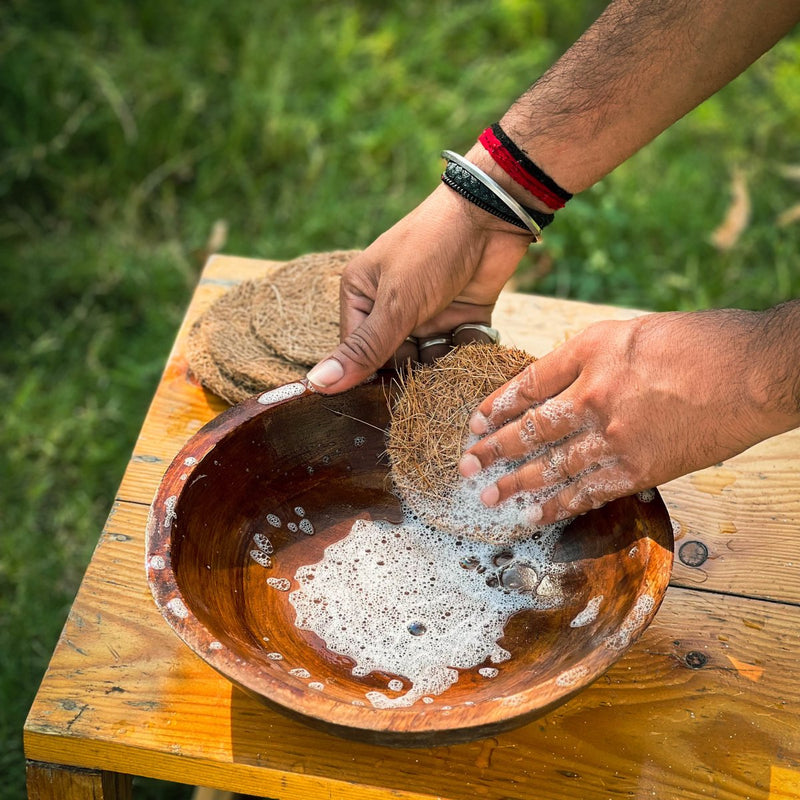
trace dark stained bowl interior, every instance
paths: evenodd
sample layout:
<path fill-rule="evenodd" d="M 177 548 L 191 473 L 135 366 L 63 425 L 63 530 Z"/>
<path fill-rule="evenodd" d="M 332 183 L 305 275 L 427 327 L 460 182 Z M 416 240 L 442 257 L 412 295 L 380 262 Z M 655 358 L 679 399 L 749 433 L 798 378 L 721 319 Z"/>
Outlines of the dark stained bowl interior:
<path fill-rule="evenodd" d="M 498 643 L 512 655 L 489 681 L 479 670 L 489 662 L 459 671 L 457 682 L 441 693 L 405 708 L 377 708 L 364 700 L 368 692 L 385 691 L 389 680 L 408 682 L 403 676 L 382 672 L 353 676 L 354 659 L 330 651 L 315 633 L 295 626 L 295 608 L 289 600 L 298 568 L 320 562 L 328 546 L 347 535 L 356 519 L 402 521 L 398 499 L 392 494 L 384 448 L 393 383 L 380 378 L 334 398 L 315 394 L 299 382 L 235 406 L 208 424 L 187 443 L 168 469 L 156 495 L 148 524 L 146 567 L 154 599 L 172 628 L 200 657 L 245 691 L 327 730 L 365 740 L 402 745 L 444 743 L 475 738 L 519 725 L 561 704 L 606 671 L 642 633 L 658 609 L 670 578 L 673 540 L 669 517 L 659 495 L 624 498 L 572 521 L 559 537 L 552 559 L 562 564 L 563 605 L 547 610 L 522 610 L 510 618 Z M 597 614 L 587 625 L 570 625 L 591 599 L 603 595 Z"/>

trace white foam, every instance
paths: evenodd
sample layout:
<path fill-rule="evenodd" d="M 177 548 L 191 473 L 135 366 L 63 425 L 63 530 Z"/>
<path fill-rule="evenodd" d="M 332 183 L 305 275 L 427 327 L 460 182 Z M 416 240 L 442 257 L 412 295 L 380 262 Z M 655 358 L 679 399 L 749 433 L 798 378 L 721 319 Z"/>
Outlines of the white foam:
<path fill-rule="evenodd" d="M 589 600 L 585 608 L 580 612 L 576 616 L 570 623 L 570 627 L 576 628 L 585 626 L 593 622 L 598 616 L 600 606 L 604 598 L 604 595 L 597 595 Z"/>
<path fill-rule="evenodd" d="M 185 619 L 189 616 L 189 612 L 184 602 L 179 596 L 170 600 L 165 606 L 177 617 L 181 619 Z"/>
<path fill-rule="evenodd" d="M 186 458 L 185 457 L 184 464 L 186 466 L 191 466 L 195 465 L 199 462 L 198 461 L 195 457 L 190 456 Z"/>
<path fill-rule="evenodd" d="M 511 658 L 511 653 L 508 651 L 500 647 L 498 647 L 489 659 L 494 663 L 501 663 L 506 661 Z"/>
<path fill-rule="evenodd" d="M 520 382 L 516 380 L 506 385 L 505 389 L 493 399 L 491 414 L 493 418 L 501 417 L 501 426 L 508 419 L 518 415 L 510 410 L 516 406 L 521 387 Z"/>
<path fill-rule="evenodd" d="M 294 510 L 295 514 L 300 517 L 304 517 L 305 515 L 305 511 L 303 507 L 299 506 L 298 506 L 294 508 Z"/>
<path fill-rule="evenodd" d="M 271 513 L 267 515 L 266 519 L 269 525 L 277 528 L 281 528 L 281 522 L 278 516 Z"/>
<path fill-rule="evenodd" d="M 265 405 L 273 404 L 293 398 L 303 394 L 306 390 L 306 386 L 302 383 L 296 382 L 279 387 L 264 393 L 258 397 L 258 402 Z"/>
<path fill-rule="evenodd" d="M 538 407 L 540 415 L 554 425 L 565 420 L 574 427 L 578 427 L 579 419 L 574 410 L 573 402 L 569 401 L 550 399 L 544 402 Z M 587 414 L 583 422 L 588 423 L 592 420 L 591 416 Z"/>
<path fill-rule="evenodd" d="M 630 644 L 631 640 L 641 629 L 645 624 L 647 615 L 651 612 L 655 605 L 655 599 L 650 594 L 644 594 L 638 597 L 634 606 L 623 621 L 619 629 L 612 635 L 605 639 L 604 644 L 611 649 L 618 650 L 623 650 Z"/>
<path fill-rule="evenodd" d="M 275 652 L 269 652 L 271 653 L 267 653 L 267 658 L 268 658 L 275 661 L 283 660 L 283 656 L 281 653 Z"/>
<path fill-rule="evenodd" d="M 266 580 L 267 585 L 279 591 L 288 591 L 291 586 L 290 580 L 284 578 L 270 577 Z"/>
<path fill-rule="evenodd" d="M 296 611 L 296 626 L 315 632 L 332 652 L 350 657 L 355 663 L 352 674 L 362 677 L 376 670 L 404 677 L 412 684 L 400 697 L 389 697 L 378 691 L 367 692 L 366 697 L 376 708 L 408 707 L 430 695 L 439 695 L 459 679 L 459 670 L 472 669 L 488 661 L 499 663 L 510 659 L 510 653 L 497 644 L 511 615 L 525 609 L 557 607 L 562 601 L 555 575 L 563 566 L 552 564 L 551 555 L 559 528 L 547 528 L 547 533 L 515 543 L 511 548 L 472 541 L 457 535 L 433 530 L 407 513 L 403 525 L 394 525 L 384 521 L 357 520 L 348 535 L 328 547 L 319 563 L 300 567 L 294 577 L 299 588 L 288 596 Z M 552 592 L 546 596 L 504 588 L 503 579 L 508 569 L 529 565 L 536 576 L 551 574 Z M 486 675 L 498 673 L 493 667 L 483 667 Z"/>
<path fill-rule="evenodd" d="M 311 677 L 310 673 L 306 669 L 302 668 L 294 668 L 289 670 L 289 672 L 292 676 L 304 679 L 307 679 Z"/>
<path fill-rule="evenodd" d="M 403 498 L 420 519 L 441 529 L 460 532 L 497 543 L 509 542 L 530 535 L 535 531 L 546 535 L 554 529 L 559 530 L 564 526 L 537 527 L 543 515 L 543 504 L 560 490 L 562 486 L 553 486 L 533 492 L 520 492 L 492 507 L 487 507 L 480 498 L 483 491 L 515 468 L 519 464 L 504 459 L 500 459 L 470 478 L 459 477 L 455 485 L 445 492 L 443 501 L 433 505 L 423 496 L 412 491 L 403 491 Z M 466 446 L 471 446 L 472 438 Z"/>
<path fill-rule="evenodd" d="M 312 523 L 307 519 L 302 519 L 298 526 L 300 531 L 307 535 L 314 535 L 314 529 Z"/>
<path fill-rule="evenodd" d="M 268 555 L 273 554 L 274 548 L 270 540 L 266 535 L 260 533 L 256 533 L 253 538 L 257 547 L 266 554 Z"/>
<path fill-rule="evenodd" d="M 644 503 L 648 503 L 653 501 L 655 497 L 655 492 L 652 488 L 638 492 L 637 497 L 640 501 Z"/>
<path fill-rule="evenodd" d="M 177 495 L 173 495 L 165 499 L 164 507 L 165 511 L 163 525 L 164 529 L 169 529 L 174 521 L 177 519 L 177 514 L 175 510 L 177 502 Z"/>
<path fill-rule="evenodd" d="M 267 568 L 271 567 L 272 561 L 270 556 L 266 553 L 261 550 L 253 549 L 250 553 L 251 558 L 263 567 Z"/>
<path fill-rule="evenodd" d="M 587 503 L 593 509 L 601 507 L 610 500 L 627 495 L 633 487 L 633 483 L 621 474 L 611 470 L 609 477 L 596 477 L 586 476 L 582 482 L 583 486 L 576 493 L 568 504 L 568 508 L 576 513 L 584 509 Z"/>
<path fill-rule="evenodd" d="M 152 569 L 157 570 L 163 570 L 166 565 L 165 559 L 160 555 L 153 555 L 149 560 L 149 564 Z"/>
<path fill-rule="evenodd" d="M 587 675 L 589 674 L 589 670 L 587 666 L 583 665 L 579 665 L 569 670 L 567 670 L 559 674 L 555 681 L 558 686 L 567 687 L 574 685 Z"/>
<path fill-rule="evenodd" d="M 532 444 L 536 439 L 536 426 L 532 416 L 530 413 L 526 412 L 522 417 L 518 434 L 520 441 L 524 444 Z"/>
<path fill-rule="evenodd" d="M 297 532 L 298 528 L 297 524 L 293 522 L 289 522 L 287 525 L 287 529 L 291 532 Z"/>

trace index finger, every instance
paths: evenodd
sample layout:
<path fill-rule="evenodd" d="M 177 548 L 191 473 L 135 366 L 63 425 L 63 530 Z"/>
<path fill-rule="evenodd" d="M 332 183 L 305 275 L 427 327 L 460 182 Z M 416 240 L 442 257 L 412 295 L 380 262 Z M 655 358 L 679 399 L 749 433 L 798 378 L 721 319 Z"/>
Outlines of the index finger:
<path fill-rule="evenodd" d="M 474 434 L 482 435 L 500 428 L 508 422 L 520 416 L 528 409 L 538 405 L 564 391 L 577 379 L 580 372 L 579 364 L 565 347 L 548 354 L 527 367 L 517 376 L 491 394 L 480 403 L 470 419 L 470 429 Z"/>

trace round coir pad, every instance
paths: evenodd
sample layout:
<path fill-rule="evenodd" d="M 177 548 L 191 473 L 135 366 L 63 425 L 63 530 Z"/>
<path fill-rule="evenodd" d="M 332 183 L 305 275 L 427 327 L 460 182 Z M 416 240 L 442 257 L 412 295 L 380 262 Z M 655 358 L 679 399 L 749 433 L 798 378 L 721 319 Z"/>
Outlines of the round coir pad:
<path fill-rule="evenodd" d="M 200 381 L 212 391 L 232 403 L 237 403 L 254 394 L 302 378 L 306 371 L 302 366 L 289 362 L 278 355 L 254 335 L 250 322 L 254 307 L 253 303 L 257 288 L 256 281 L 246 281 L 223 294 L 197 321 L 190 332 L 187 351 L 191 368 Z"/>
<path fill-rule="evenodd" d="M 345 267 L 360 251 L 350 250 L 307 254 L 284 264 L 268 277 L 258 281 L 254 296 L 251 323 L 254 334 L 262 343 L 288 361 L 311 367 L 329 354 L 339 343 L 339 290 L 341 275 Z"/>
<path fill-rule="evenodd" d="M 484 398 L 507 382 L 536 359 L 521 349 L 492 344 L 472 343 L 455 348 L 432 364 L 409 369 L 401 378 L 401 392 L 393 408 L 387 446 L 395 490 L 412 511 L 422 519 L 440 528 L 464 530 L 464 516 L 468 509 L 455 494 L 463 488 L 464 482 L 458 471 L 458 463 L 470 436 L 468 421 L 471 413 Z M 466 523 L 475 529 L 467 531 L 472 537 L 489 540 L 510 534 L 503 530 L 483 529 L 471 520 Z"/>

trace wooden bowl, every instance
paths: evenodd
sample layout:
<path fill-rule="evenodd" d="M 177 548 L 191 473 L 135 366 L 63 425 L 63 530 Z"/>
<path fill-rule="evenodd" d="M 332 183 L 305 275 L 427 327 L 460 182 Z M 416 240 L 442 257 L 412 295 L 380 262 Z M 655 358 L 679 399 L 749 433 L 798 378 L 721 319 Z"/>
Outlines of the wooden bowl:
<path fill-rule="evenodd" d="M 382 671 L 353 675 L 354 658 L 330 651 L 313 631 L 298 628 L 291 597 L 299 568 L 320 562 L 328 546 L 348 535 L 356 519 L 402 521 L 398 499 L 391 493 L 384 450 L 392 383 L 383 377 L 340 396 L 323 396 L 309 391 L 303 383 L 290 384 L 229 409 L 204 427 L 186 445 L 168 468 L 154 500 L 147 528 L 146 570 L 156 603 L 172 628 L 200 657 L 243 690 L 328 731 L 372 742 L 423 745 L 464 741 L 515 727 L 561 704 L 604 673 L 642 633 L 658 609 L 670 578 L 673 540 L 670 519 L 657 492 L 621 499 L 572 521 L 560 535 L 552 556 L 562 569 L 563 602 L 548 610 L 523 610 L 510 617 L 498 642 L 511 656 L 494 667 L 488 661 L 457 671 L 457 681 L 442 692 L 421 698 L 408 707 L 377 708 L 367 698 L 377 692 L 392 695 L 389 686 L 409 688 L 407 677 Z"/>

